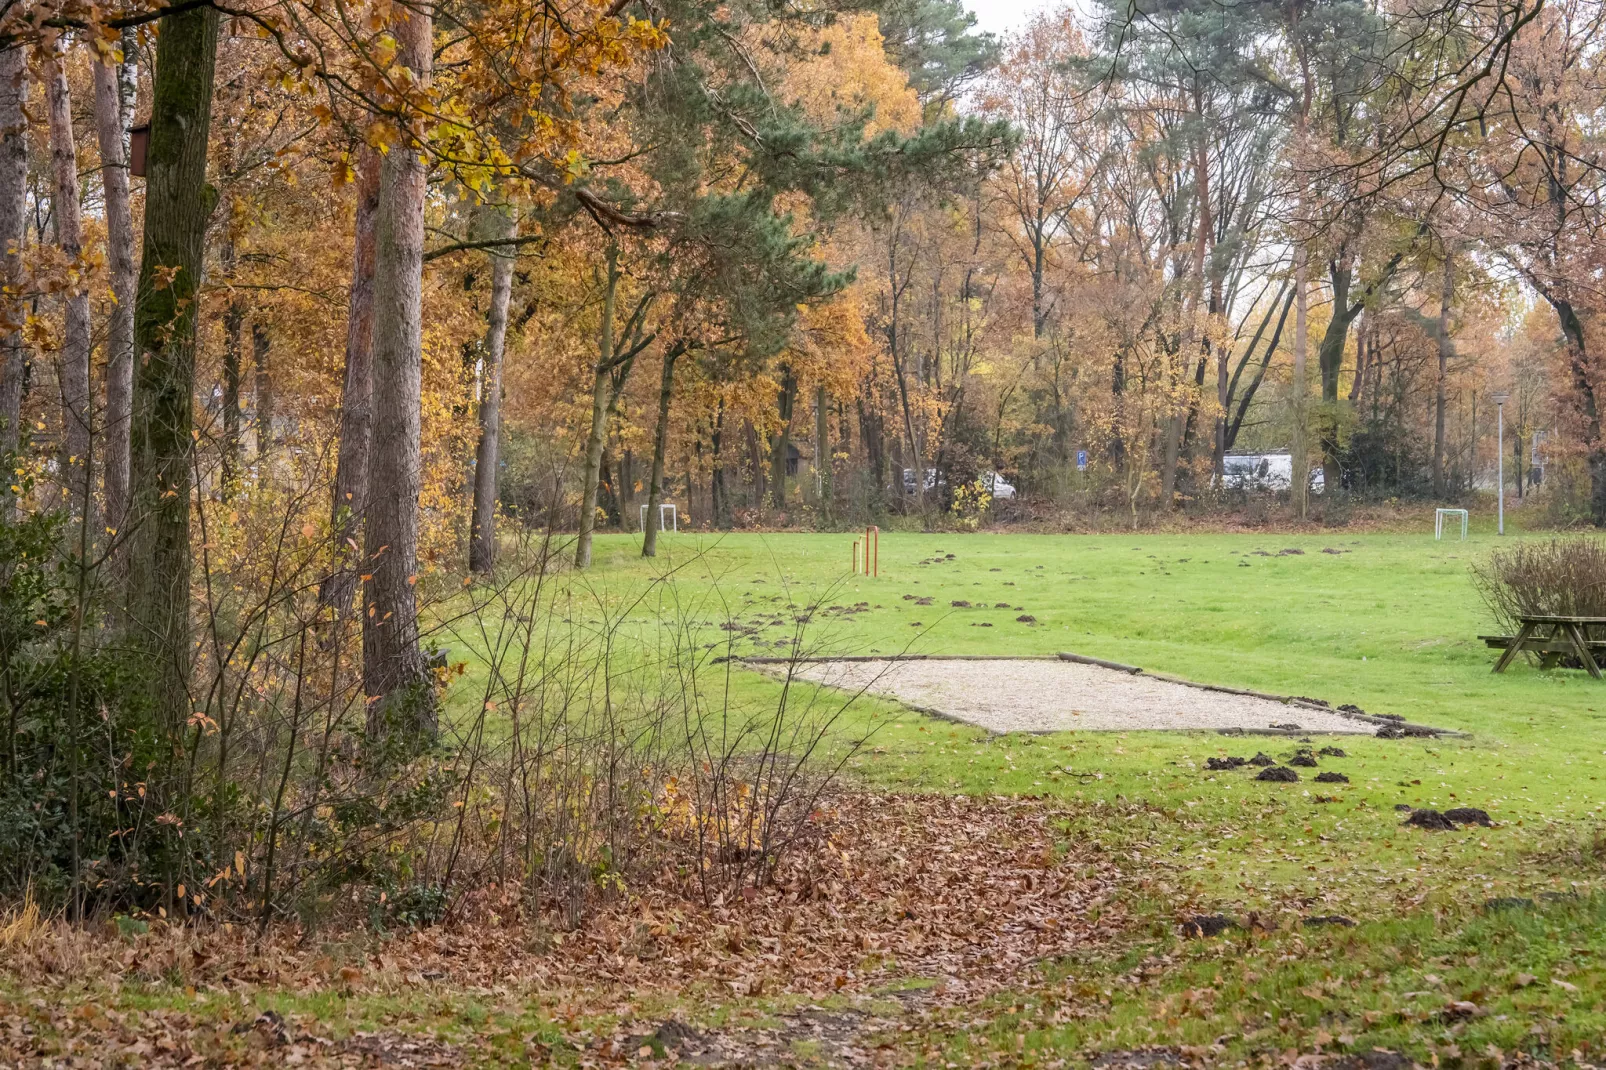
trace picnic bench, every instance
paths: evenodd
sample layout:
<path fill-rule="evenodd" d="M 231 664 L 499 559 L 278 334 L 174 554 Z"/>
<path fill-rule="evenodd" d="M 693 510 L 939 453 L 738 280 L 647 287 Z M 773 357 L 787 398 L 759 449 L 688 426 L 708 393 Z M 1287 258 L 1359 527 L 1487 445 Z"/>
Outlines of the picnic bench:
<path fill-rule="evenodd" d="M 1566 655 L 1576 657 L 1583 667 L 1596 679 L 1602 678 L 1600 663 L 1606 657 L 1606 616 L 1524 615 L 1518 617 L 1519 629 L 1517 636 L 1489 635 L 1479 637 L 1490 647 L 1504 650 L 1492 672 L 1502 673 L 1520 652 L 1538 653 L 1543 668 L 1554 668 Z M 1592 636 L 1591 628 L 1597 629 Z"/>

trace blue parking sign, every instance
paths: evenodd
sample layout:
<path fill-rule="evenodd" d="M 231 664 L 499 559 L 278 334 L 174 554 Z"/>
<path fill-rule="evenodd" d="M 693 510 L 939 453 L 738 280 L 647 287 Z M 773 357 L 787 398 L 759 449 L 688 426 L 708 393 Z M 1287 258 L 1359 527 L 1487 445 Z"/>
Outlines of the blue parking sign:
<path fill-rule="evenodd" d="M 1079 450 L 1077 453 L 1077 466 L 1079 471 L 1085 471 L 1088 466 L 1088 455 L 1086 450 Z"/>

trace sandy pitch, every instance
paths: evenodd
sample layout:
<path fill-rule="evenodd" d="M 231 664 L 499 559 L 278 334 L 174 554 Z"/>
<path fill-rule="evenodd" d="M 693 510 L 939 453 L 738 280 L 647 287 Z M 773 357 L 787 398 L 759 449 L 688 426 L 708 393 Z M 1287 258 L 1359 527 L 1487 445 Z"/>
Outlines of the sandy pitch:
<path fill-rule="evenodd" d="M 796 666 L 797 676 L 854 691 L 861 689 L 998 732 L 1080 730 L 1213 730 L 1231 728 L 1258 730 L 1296 725 L 1301 732 L 1374 734 L 1376 726 L 1344 715 L 1263 699 L 1207 690 L 1151 677 L 1055 659 L 809 661 Z"/>

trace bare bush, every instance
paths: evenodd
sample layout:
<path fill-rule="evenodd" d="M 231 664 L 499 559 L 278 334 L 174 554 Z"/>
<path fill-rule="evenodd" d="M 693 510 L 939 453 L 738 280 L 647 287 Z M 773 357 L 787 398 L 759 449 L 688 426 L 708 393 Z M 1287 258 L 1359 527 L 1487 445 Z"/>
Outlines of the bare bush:
<path fill-rule="evenodd" d="M 1546 541 L 1520 541 L 1491 553 L 1485 564 L 1472 566 L 1474 583 L 1489 609 L 1503 629 L 1515 634 L 1521 615 L 1606 616 L 1606 539 L 1582 535 L 1551 538 Z"/>
<path fill-rule="evenodd" d="M 96 572 L 65 551 L 62 519 L 46 515 L 0 521 L 0 544 L 14 550 L 0 573 L 0 687 L 11 737 L 0 764 L 0 896 L 19 903 L 28 895 L 73 918 L 116 913 L 184 918 L 419 925 L 445 918 L 459 894 L 494 884 L 520 890 L 529 912 L 573 927 L 593 902 L 668 864 L 698 881 L 710 897 L 727 885 L 767 881 L 780 857 L 803 837 L 818 798 L 858 744 L 836 730 L 851 697 L 741 681 L 733 655 L 755 635 L 716 587 L 687 596 L 672 570 L 608 587 L 608 577 L 568 572 L 562 542 L 549 531 L 514 531 L 495 579 L 465 586 L 438 572 L 419 583 L 440 726 L 438 736 L 371 731 L 360 683 L 361 624 L 353 607 L 330 601 L 326 581 L 344 560 L 329 523 L 324 465 L 312 458 L 298 474 L 285 463 L 274 486 L 248 485 L 201 501 L 195 600 L 198 629 L 188 722 L 166 732 L 135 703 L 123 681 L 138 673 L 93 608 Z M 790 599 L 767 610 L 788 620 L 786 650 L 802 655 L 810 610 Z"/>

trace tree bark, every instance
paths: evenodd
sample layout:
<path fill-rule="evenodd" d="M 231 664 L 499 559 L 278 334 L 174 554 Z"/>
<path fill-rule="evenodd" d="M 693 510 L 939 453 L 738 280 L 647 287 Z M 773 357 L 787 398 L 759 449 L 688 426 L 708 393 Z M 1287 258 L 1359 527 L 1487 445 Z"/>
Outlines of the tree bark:
<path fill-rule="evenodd" d="M 226 307 L 223 318 L 224 343 L 223 366 L 223 476 L 226 484 L 232 484 L 241 471 L 241 377 L 245 308 L 244 301 L 235 296 Z M 223 267 L 225 271 L 232 271 L 232 254 L 226 248 Z"/>
<path fill-rule="evenodd" d="M 1441 298 L 1437 330 L 1437 371 L 1434 413 L 1434 433 L 1432 463 L 1432 486 L 1435 497 L 1442 500 L 1446 492 L 1445 465 L 1446 399 L 1448 362 L 1452 352 L 1449 328 L 1450 309 L 1454 293 L 1453 257 L 1447 246 L 1445 253 L 1442 277 Z"/>
<path fill-rule="evenodd" d="M 125 116 L 131 111 L 123 105 L 123 73 L 133 71 L 131 54 L 127 54 L 116 70 L 100 62 L 93 63 L 97 136 L 101 156 L 108 259 L 114 303 L 107 322 L 104 436 L 102 450 L 104 505 L 108 527 L 120 531 L 128 504 L 130 410 L 133 375 L 133 322 L 138 270 L 134 257 L 134 237 L 130 203 Z"/>
<path fill-rule="evenodd" d="M 787 455 L 790 445 L 790 432 L 797 389 L 797 380 L 790 367 L 783 367 L 782 372 L 782 382 L 777 399 L 780 429 L 771 441 L 770 476 L 772 504 L 778 511 L 786 508 L 787 468 Z"/>
<path fill-rule="evenodd" d="M 253 321 L 252 328 L 253 364 L 256 407 L 255 420 L 256 452 L 260 475 L 266 476 L 276 443 L 276 428 L 275 397 L 271 361 L 271 337 L 266 325 L 260 321 Z"/>
<path fill-rule="evenodd" d="M 205 231 L 218 194 L 206 184 L 206 163 L 219 15 L 214 7 L 201 7 L 168 13 L 160 21 L 148 152 L 144 236 L 135 312 L 136 361 L 132 404 L 130 497 L 126 570 L 128 642 L 146 655 L 153 704 L 161 726 L 170 735 L 182 731 L 189 717 L 188 681 L 191 662 L 190 569 L 191 464 L 197 296 L 202 274 Z"/>
<path fill-rule="evenodd" d="M 833 483 L 833 457 L 829 436 L 829 419 L 826 388 L 823 384 L 816 387 L 815 410 L 815 460 L 816 488 L 822 520 L 830 523 L 834 490 Z"/>
<path fill-rule="evenodd" d="M 1332 293 L 1332 314 L 1318 350 L 1324 412 L 1321 421 L 1321 448 L 1326 474 L 1326 488 L 1329 493 L 1338 488 L 1334 478 L 1339 472 L 1338 411 L 1338 386 L 1350 326 L 1364 307 L 1362 302 L 1349 303 L 1349 293 L 1354 270 L 1347 259 L 1330 261 L 1329 270 Z"/>
<path fill-rule="evenodd" d="M 614 397 L 615 369 L 614 319 L 620 274 L 617 247 L 611 244 L 606 253 L 606 272 L 604 284 L 604 297 L 598 336 L 598 356 L 593 368 L 592 410 L 584 460 L 583 482 L 575 560 L 576 569 L 584 569 L 590 566 L 608 418 Z"/>
<path fill-rule="evenodd" d="M 437 714 L 420 645 L 416 594 L 418 506 L 421 478 L 422 265 L 427 174 L 418 146 L 410 143 L 393 148 L 382 160 L 377 211 L 373 303 L 373 409 L 370 492 L 365 511 L 366 584 L 363 623 L 363 687 L 369 699 L 369 735 L 398 731 L 415 741 L 435 736 Z M 432 67 L 432 21 L 428 7 L 394 9 L 398 62 L 411 69 L 419 82 L 428 82 Z"/>
<path fill-rule="evenodd" d="M 1209 184 L 1207 133 L 1200 90 L 1196 83 L 1194 90 L 1195 115 L 1199 123 L 1194 155 L 1196 214 L 1196 227 L 1190 274 L 1181 304 L 1183 319 L 1178 350 L 1185 370 L 1197 337 L 1197 312 L 1203 301 L 1206 259 L 1212 235 Z M 1174 407 L 1166 426 L 1160 507 L 1168 511 L 1174 507 L 1178 468 L 1184 432 L 1192 407 L 1191 402 L 1184 402 L 1179 409 L 1177 398 L 1168 401 Z"/>
<path fill-rule="evenodd" d="M 22 248 L 25 238 L 27 172 L 27 80 L 26 48 L 12 47 L 0 51 L 0 295 L 19 284 Z M 21 329 L 25 315 L 20 303 L 0 296 L 0 454 L 21 446 L 20 419 L 25 356 Z M 9 496 L 10 480 L 0 480 L 0 497 Z"/>
<path fill-rule="evenodd" d="M 1308 253 L 1302 241 L 1295 248 L 1295 333 L 1293 341 L 1293 378 L 1292 382 L 1294 429 L 1292 452 L 1292 494 L 1299 517 L 1304 520 L 1308 513 L 1310 470 L 1308 427 Z"/>
<path fill-rule="evenodd" d="M 632 450 L 624 446 L 620 452 L 620 458 L 617 470 L 617 479 L 611 482 L 613 503 L 610 513 L 611 522 L 622 531 L 627 529 L 628 523 L 639 516 L 639 511 L 635 507 L 635 458 Z"/>
<path fill-rule="evenodd" d="M 490 305 L 487 316 L 487 327 L 478 417 L 480 433 L 476 456 L 469 555 L 469 569 L 474 572 L 489 573 L 495 564 L 495 521 L 497 494 L 502 373 L 515 252 L 514 246 L 490 249 L 492 265 Z M 517 219 L 506 207 L 489 209 L 485 238 L 514 238 L 517 230 Z"/>
<path fill-rule="evenodd" d="M 90 383 L 91 330 L 87 274 L 82 263 L 82 218 L 76 152 L 64 55 L 58 51 L 47 69 L 47 101 L 53 181 L 53 216 L 58 247 L 76 274 L 65 297 L 64 328 L 57 364 L 63 423 L 62 476 L 71 507 L 90 516 L 94 511 L 91 453 L 93 407 Z"/>
<path fill-rule="evenodd" d="M 659 509 L 663 499 L 666 452 L 673 387 L 674 364 L 687 348 L 683 342 L 678 342 L 664 351 L 654 441 L 654 447 L 644 527 L 642 557 L 656 557 L 659 528 Z"/>
<path fill-rule="evenodd" d="M 722 396 L 718 403 L 711 439 L 712 460 L 710 488 L 710 501 L 713 524 L 716 529 L 725 530 L 732 526 L 732 520 L 729 496 L 728 476 L 723 447 L 725 441 L 724 432 L 725 402 Z"/>
<path fill-rule="evenodd" d="M 1515 488 L 1516 496 L 1520 501 L 1524 496 L 1524 483 L 1525 475 L 1523 450 L 1524 438 L 1523 430 L 1524 424 L 1519 421 L 1513 436 L 1513 445 Z"/>
<path fill-rule="evenodd" d="M 1602 421 L 1599 404 L 1590 374 L 1590 357 L 1583 323 L 1571 301 L 1546 287 L 1540 291 L 1555 310 L 1568 346 L 1569 369 L 1573 382 L 1573 388 L 1584 424 L 1586 439 L 1589 449 L 1587 460 L 1591 478 L 1591 520 L 1595 527 L 1606 527 L 1606 442 L 1602 442 Z"/>
<path fill-rule="evenodd" d="M 331 527 L 341 559 L 323 590 L 323 599 L 343 614 L 351 608 L 357 575 L 352 562 L 361 539 L 368 490 L 373 394 L 374 277 L 376 254 L 376 221 L 380 191 L 381 157 L 365 143 L 357 149 L 352 275 L 349 289 L 346 349 Z"/>

